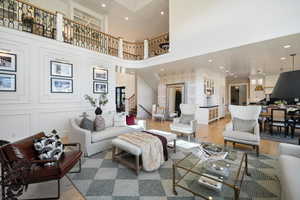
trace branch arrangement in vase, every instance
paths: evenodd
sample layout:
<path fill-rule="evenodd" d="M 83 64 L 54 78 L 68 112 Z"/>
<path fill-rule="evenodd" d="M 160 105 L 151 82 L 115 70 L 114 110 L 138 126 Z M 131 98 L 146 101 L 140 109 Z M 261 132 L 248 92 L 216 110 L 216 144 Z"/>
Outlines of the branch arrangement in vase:
<path fill-rule="evenodd" d="M 90 103 L 92 107 L 96 108 L 95 113 L 96 115 L 100 115 L 102 114 L 102 110 L 101 107 L 106 105 L 108 103 L 108 99 L 106 94 L 102 94 L 98 97 L 100 98 L 95 98 L 89 95 L 85 95 L 84 97 L 86 101 L 87 100 Z"/>

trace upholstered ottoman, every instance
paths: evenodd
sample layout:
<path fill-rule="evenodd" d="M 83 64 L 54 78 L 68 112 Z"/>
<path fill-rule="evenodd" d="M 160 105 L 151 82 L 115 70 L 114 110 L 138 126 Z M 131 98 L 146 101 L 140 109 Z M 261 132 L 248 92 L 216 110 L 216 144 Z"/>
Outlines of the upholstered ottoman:
<path fill-rule="evenodd" d="M 140 157 L 142 153 L 142 149 L 140 147 L 118 138 L 116 138 L 112 140 L 112 160 L 116 160 L 121 163 L 130 168 L 134 169 L 138 175 L 141 168 L 140 161 Z M 168 145 L 171 141 L 172 143 L 172 147 L 175 153 L 176 151 L 176 141 L 177 137 L 176 134 L 158 130 L 148 130 L 145 132 L 148 132 L 165 137 L 167 139 Z M 123 158 L 124 152 L 128 153 L 134 156 L 135 156 L 135 163 L 129 161 Z M 118 151 L 121 150 L 120 152 Z"/>
<path fill-rule="evenodd" d="M 140 161 L 140 156 L 142 152 L 142 151 L 139 147 L 128 142 L 120 139 L 118 138 L 116 138 L 112 140 L 112 160 L 116 160 L 121 163 L 130 168 L 134 169 L 138 175 L 141 168 Z M 124 151 L 130 154 L 135 156 L 135 164 L 134 164 L 131 162 L 122 158 L 122 156 L 124 153 Z M 117 151 L 122 150 L 119 152 Z"/>

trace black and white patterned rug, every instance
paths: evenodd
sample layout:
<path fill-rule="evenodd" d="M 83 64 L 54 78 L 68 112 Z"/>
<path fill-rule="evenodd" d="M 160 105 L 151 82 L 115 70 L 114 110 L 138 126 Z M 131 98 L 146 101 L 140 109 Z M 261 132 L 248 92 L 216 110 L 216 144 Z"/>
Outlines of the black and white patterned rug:
<path fill-rule="evenodd" d="M 111 151 L 107 151 L 95 155 L 88 158 L 84 158 L 82 165 L 82 170 L 80 174 L 69 174 L 68 176 L 73 183 L 86 199 L 91 200 L 188 200 L 201 199 L 194 196 L 190 193 L 181 189 L 177 189 L 178 195 L 174 195 L 172 191 L 172 160 L 170 159 L 158 170 L 152 173 L 141 171 L 138 177 L 133 171 L 118 163 L 111 160 Z M 277 160 L 273 157 L 266 155 L 262 155 L 258 158 L 253 154 L 249 154 L 249 169 L 252 177 L 245 177 L 240 195 L 241 200 L 280 200 L 280 182 L 277 176 L 278 174 Z M 178 159 L 184 156 L 184 154 L 180 152 L 174 154 L 170 152 L 170 156 L 174 159 Z M 234 197 L 223 197 L 215 199 L 231 199 Z"/>

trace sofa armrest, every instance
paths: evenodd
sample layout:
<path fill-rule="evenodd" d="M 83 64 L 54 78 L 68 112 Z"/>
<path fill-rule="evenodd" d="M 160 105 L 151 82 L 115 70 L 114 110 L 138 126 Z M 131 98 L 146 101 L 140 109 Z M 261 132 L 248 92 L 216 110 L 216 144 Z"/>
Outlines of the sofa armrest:
<path fill-rule="evenodd" d="M 193 131 L 196 131 L 197 127 L 197 120 L 191 120 L 190 122 L 190 126 L 191 126 Z"/>
<path fill-rule="evenodd" d="M 279 155 L 288 155 L 300 158 L 300 146 L 291 144 L 284 143 L 280 143 L 279 146 Z"/>
<path fill-rule="evenodd" d="M 173 118 L 173 124 L 178 124 L 180 121 L 180 117 L 176 117 L 178 118 Z"/>
<path fill-rule="evenodd" d="M 143 128 L 143 130 L 147 130 L 147 125 L 146 120 L 135 120 L 136 125 L 138 125 L 138 126 Z"/>
<path fill-rule="evenodd" d="M 69 142 L 74 143 L 80 143 L 80 145 L 86 155 L 87 155 L 88 151 L 89 144 L 90 146 L 92 142 L 91 133 L 91 131 L 87 130 L 81 128 L 76 124 L 74 119 L 72 119 L 70 120 L 71 130 L 68 136 Z"/>
<path fill-rule="evenodd" d="M 233 131 L 233 126 L 232 122 L 230 122 L 226 124 L 225 127 L 225 131 Z"/>

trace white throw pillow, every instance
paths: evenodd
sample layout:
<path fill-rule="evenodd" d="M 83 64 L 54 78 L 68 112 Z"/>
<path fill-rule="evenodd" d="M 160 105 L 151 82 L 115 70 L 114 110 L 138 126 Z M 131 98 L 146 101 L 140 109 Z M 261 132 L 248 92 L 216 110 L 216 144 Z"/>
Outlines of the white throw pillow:
<path fill-rule="evenodd" d="M 126 126 L 126 117 L 125 113 L 116 113 L 114 116 L 114 127 L 122 127 Z"/>

